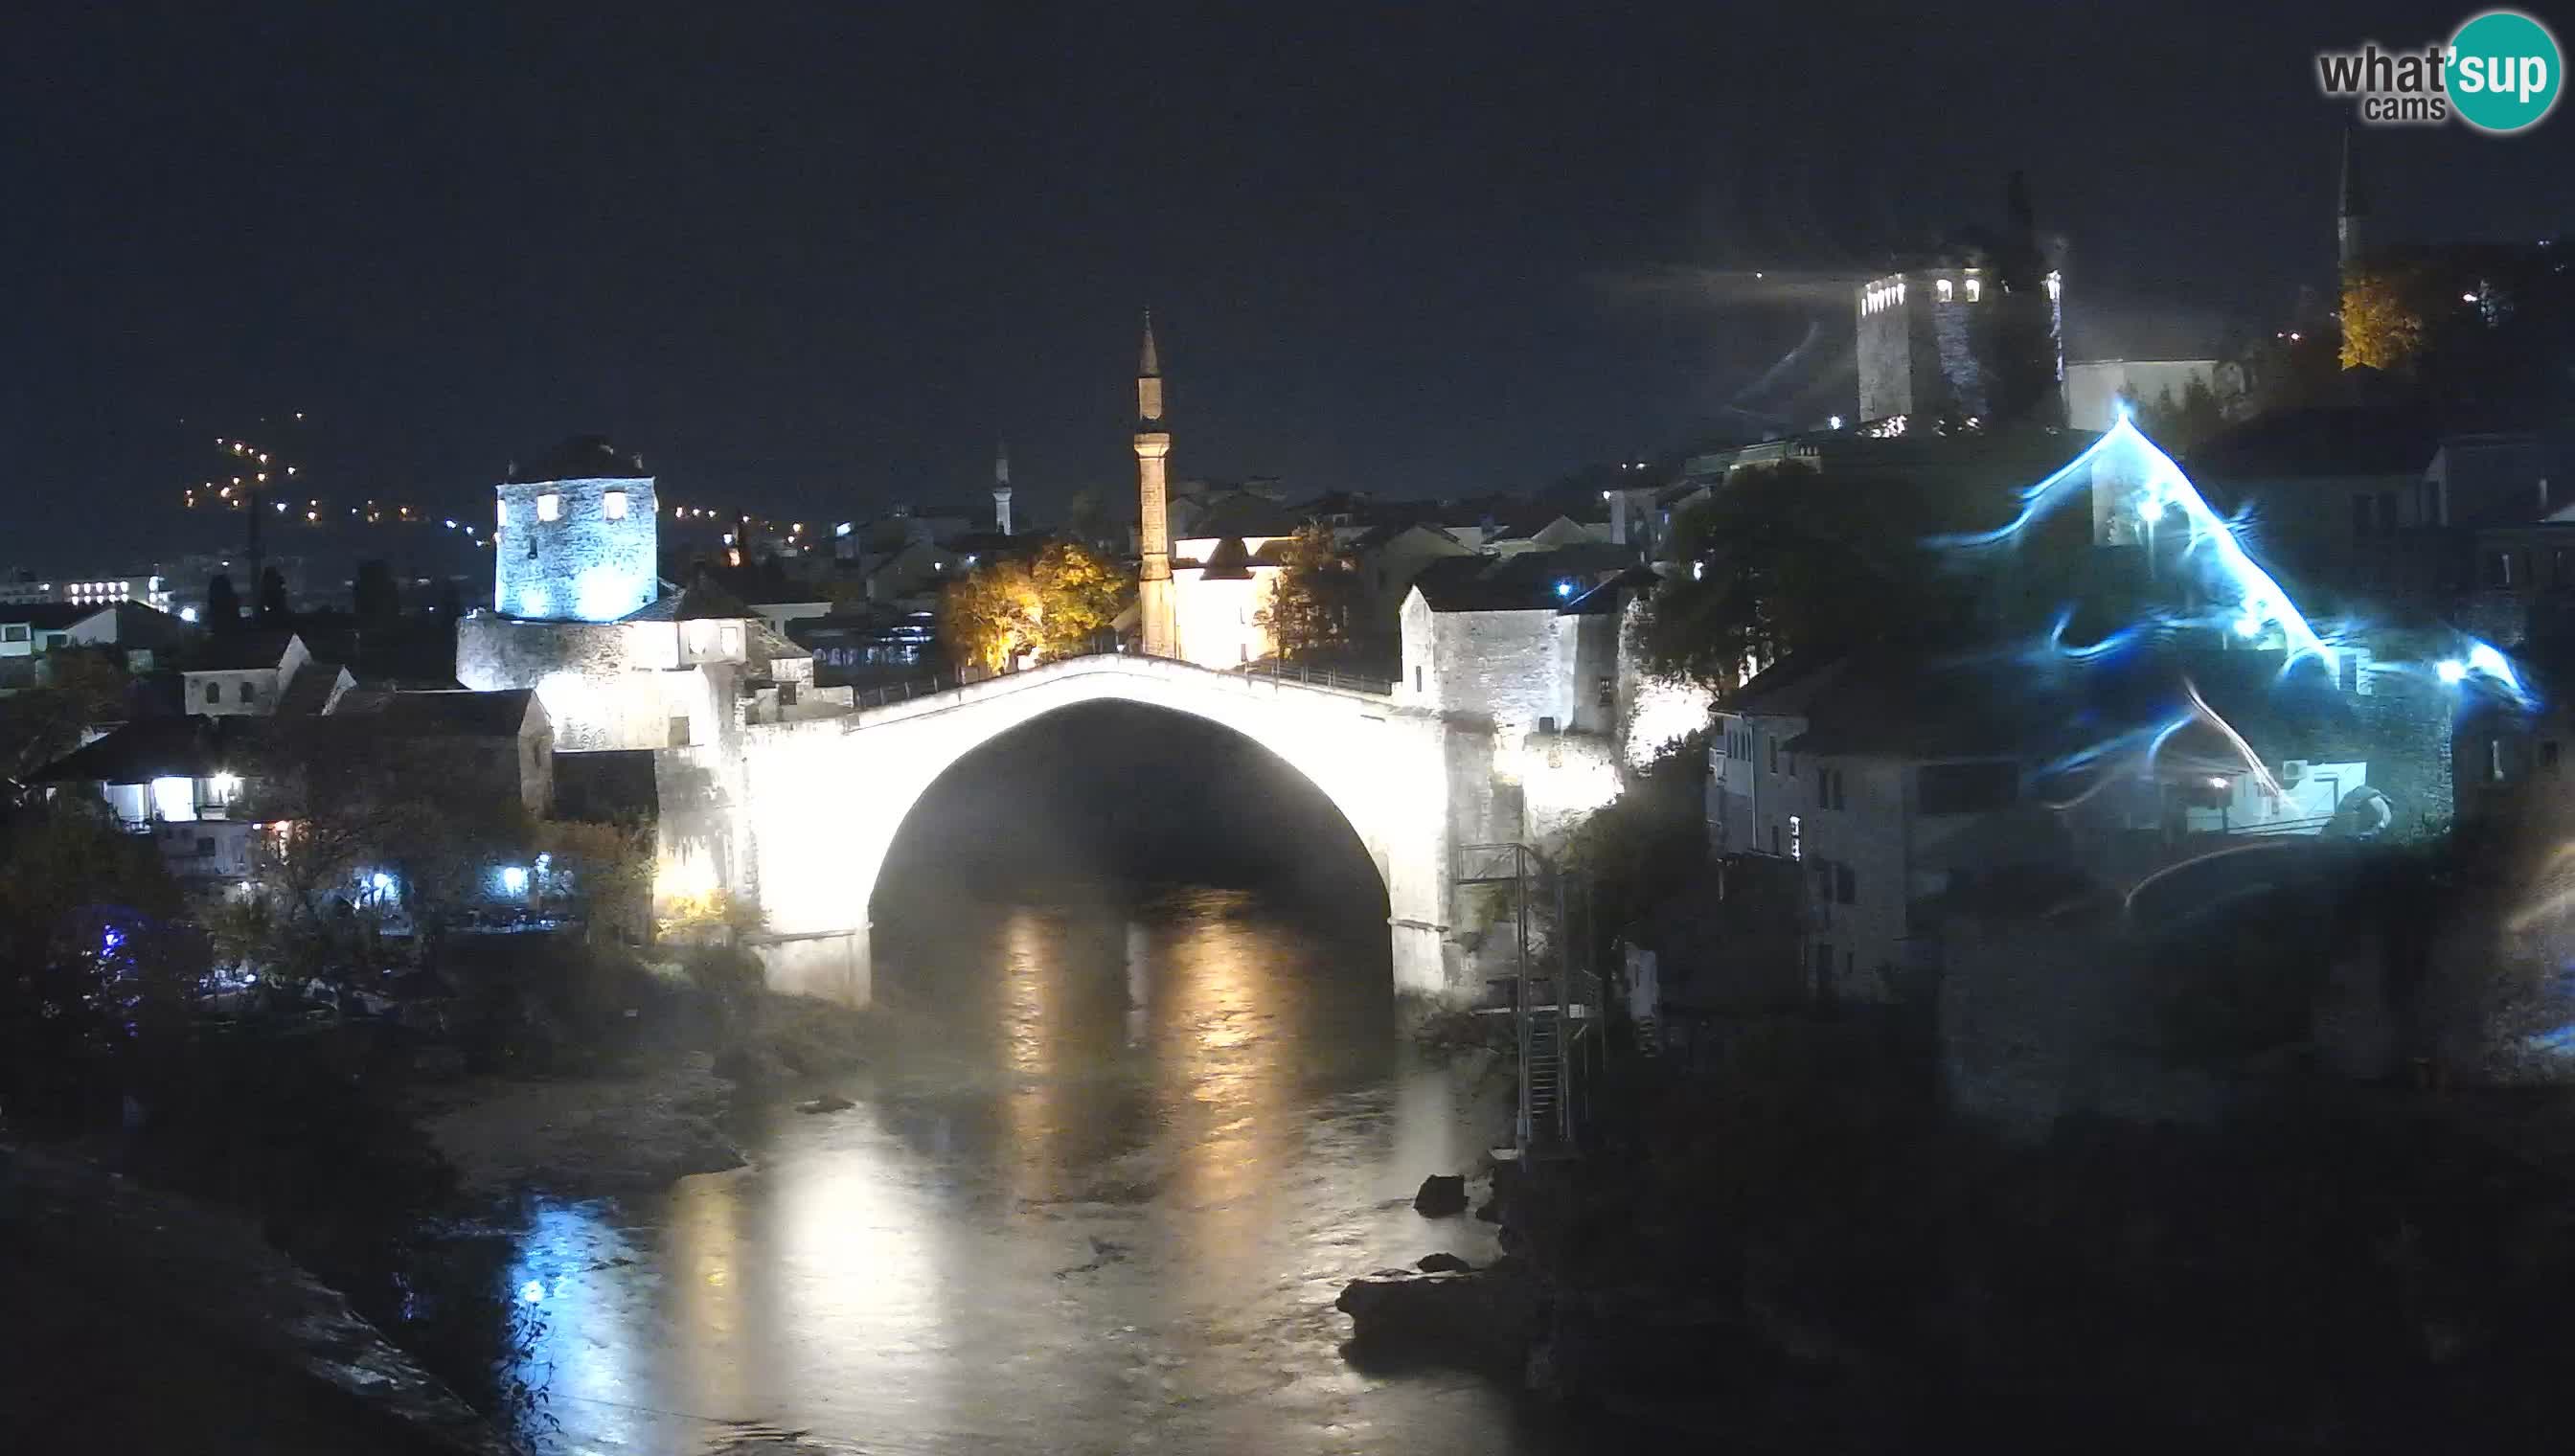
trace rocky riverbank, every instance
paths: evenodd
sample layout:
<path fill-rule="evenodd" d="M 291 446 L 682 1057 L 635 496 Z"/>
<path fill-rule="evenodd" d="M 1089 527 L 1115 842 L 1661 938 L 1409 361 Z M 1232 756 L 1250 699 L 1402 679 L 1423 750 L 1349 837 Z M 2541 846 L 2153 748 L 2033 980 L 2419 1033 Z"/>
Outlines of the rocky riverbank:
<path fill-rule="evenodd" d="M 736 1088 L 716 1074 L 710 1053 L 688 1052 L 668 1063 L 623 1075 L 552 1079 L 478 1078 L 437 1088 L 421 1097 L 417 1116 L 440 1156 L 455 1168 L 464 1191 L 477 1196 L 533 1191 L 578 1199 L 656 1188 L 687 1175 L 742 1166 L 743 1154 L 721 1125 Z"/>
<path fill-rule="evenodd" d="M 352 1310 L 347 1300 L 264 1241 L 248 1221 L 139 1184 L 86 1162 L 12 1146 L 0 1146 L 0 1428 L 49 1450 L 335 1453 L 359 1451 L 449 1456 L 504 1456 L 518 1450 L 452 1391 Z"/>

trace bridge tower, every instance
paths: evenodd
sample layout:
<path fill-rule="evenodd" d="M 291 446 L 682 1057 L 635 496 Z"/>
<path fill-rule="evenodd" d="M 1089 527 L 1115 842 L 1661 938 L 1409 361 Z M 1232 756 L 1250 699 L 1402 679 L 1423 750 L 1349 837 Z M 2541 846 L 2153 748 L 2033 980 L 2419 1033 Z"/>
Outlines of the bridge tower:
<path fill-rule="evenodd" d="M 1138 380 L 1138 419 L 1134 440 L 1140 475 L 1140 616 L 1144 655 L 1157 658 L 1175 658 L 1180 656 L 1170 555 L 1167 461 L 1173 440 L 1164 422 L 1163 378 L 1149 309 L 1145 314 Z"/>

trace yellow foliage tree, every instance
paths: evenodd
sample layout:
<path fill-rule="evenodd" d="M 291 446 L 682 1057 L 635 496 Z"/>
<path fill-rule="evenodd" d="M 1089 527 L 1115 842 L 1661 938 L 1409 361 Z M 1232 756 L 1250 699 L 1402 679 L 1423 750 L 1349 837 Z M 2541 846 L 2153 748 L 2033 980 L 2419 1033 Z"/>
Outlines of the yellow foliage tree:
<path fill-rule="evenodd" d="M 2413 356 L 2424 340 L 2425 319 L 2415 297 L 2417 280 L 2411 273 L 2387 269 L 2353 269 L 2346 275 L 2342 292 L 2342 342 L 2339 361 L 2345 369 L 2364 366 L 2383 371 L 2395 369 Z"/>
<path fill-rule="evenodd" d="M 1032 562 L 996 559 L 947 587 L 941 604 L 941 635 L 953 662 L 1003 672 L 1018 658 L 1044 660 L 1077 655 L 1094 647 L 1133 596 L 1134 583 L 1119 566 L 1078 543 L 1060 541 L 1047 545 Z"/>

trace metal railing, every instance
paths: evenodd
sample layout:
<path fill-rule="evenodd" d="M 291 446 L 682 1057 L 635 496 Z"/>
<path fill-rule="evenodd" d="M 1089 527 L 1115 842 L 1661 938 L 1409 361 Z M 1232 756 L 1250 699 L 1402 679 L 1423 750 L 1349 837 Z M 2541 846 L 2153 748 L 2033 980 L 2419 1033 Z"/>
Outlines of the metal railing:
<path fill-rule="evenodd" d="M 1262 663 L 1248 664 L 1234 671 L 1244 676 L 1268 678 L 1278 682 L 1290 682 L 1376 696 L 1391 696 L 1396 685 L 1391 680 L 1347 674 L 1327 669 L 1318 669 L 1301 664 L 1290 666 L 1274 657 Z"/>
<path fill-rule="evenodd" d="M 1098 645 L 1070 654 L 1060 654 L 1024 666 L 1016 662 L 1000 671 L 971 676 L 951 671 L 863 690 L 854 689 L 853 708 L 859 710 L 879 708 L 945 692 L 1002 677 L 1008 677 L 1083 658 L 1106 656 L 1139 656 L 1114 645 Z M 1229 675 L 1324 688 L 1381 697 L 1390 696 L 1395 689 L 1393 681 L 1298 665 L 1288 666 L 1273 660 L 1228 671 Z M 1189 666 L 1184 659 L 1153 659 Z"/>

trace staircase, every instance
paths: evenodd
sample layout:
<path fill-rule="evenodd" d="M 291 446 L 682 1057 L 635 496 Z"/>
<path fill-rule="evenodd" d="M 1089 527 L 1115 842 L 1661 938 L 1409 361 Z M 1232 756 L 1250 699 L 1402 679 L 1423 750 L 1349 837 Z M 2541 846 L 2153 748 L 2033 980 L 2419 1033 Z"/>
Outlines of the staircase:
<path fill-rule="evenodd" d="M 1568 962 L 1587 928 L 1568 918 L 1564 876 L 1524 843 L 1464 845 L 1455 864 L 1454 883 L 1510 886 L 1514 929 L 1512 973 L 1491 983 L 1498 996 L 1481 1009 L 1513 1017 L 1519 1077 L 1514 1146 L 1495 1154 L 1523 1158 L 1567 1157 L 1577 1152 L 1583 1038 L 1600 1021 L 1599 977 Z M 1554 904 L 1553 950 L 1542 957 L 1532 951 L 1529 916 L 1533 895 L 1548 895 Z"/>

